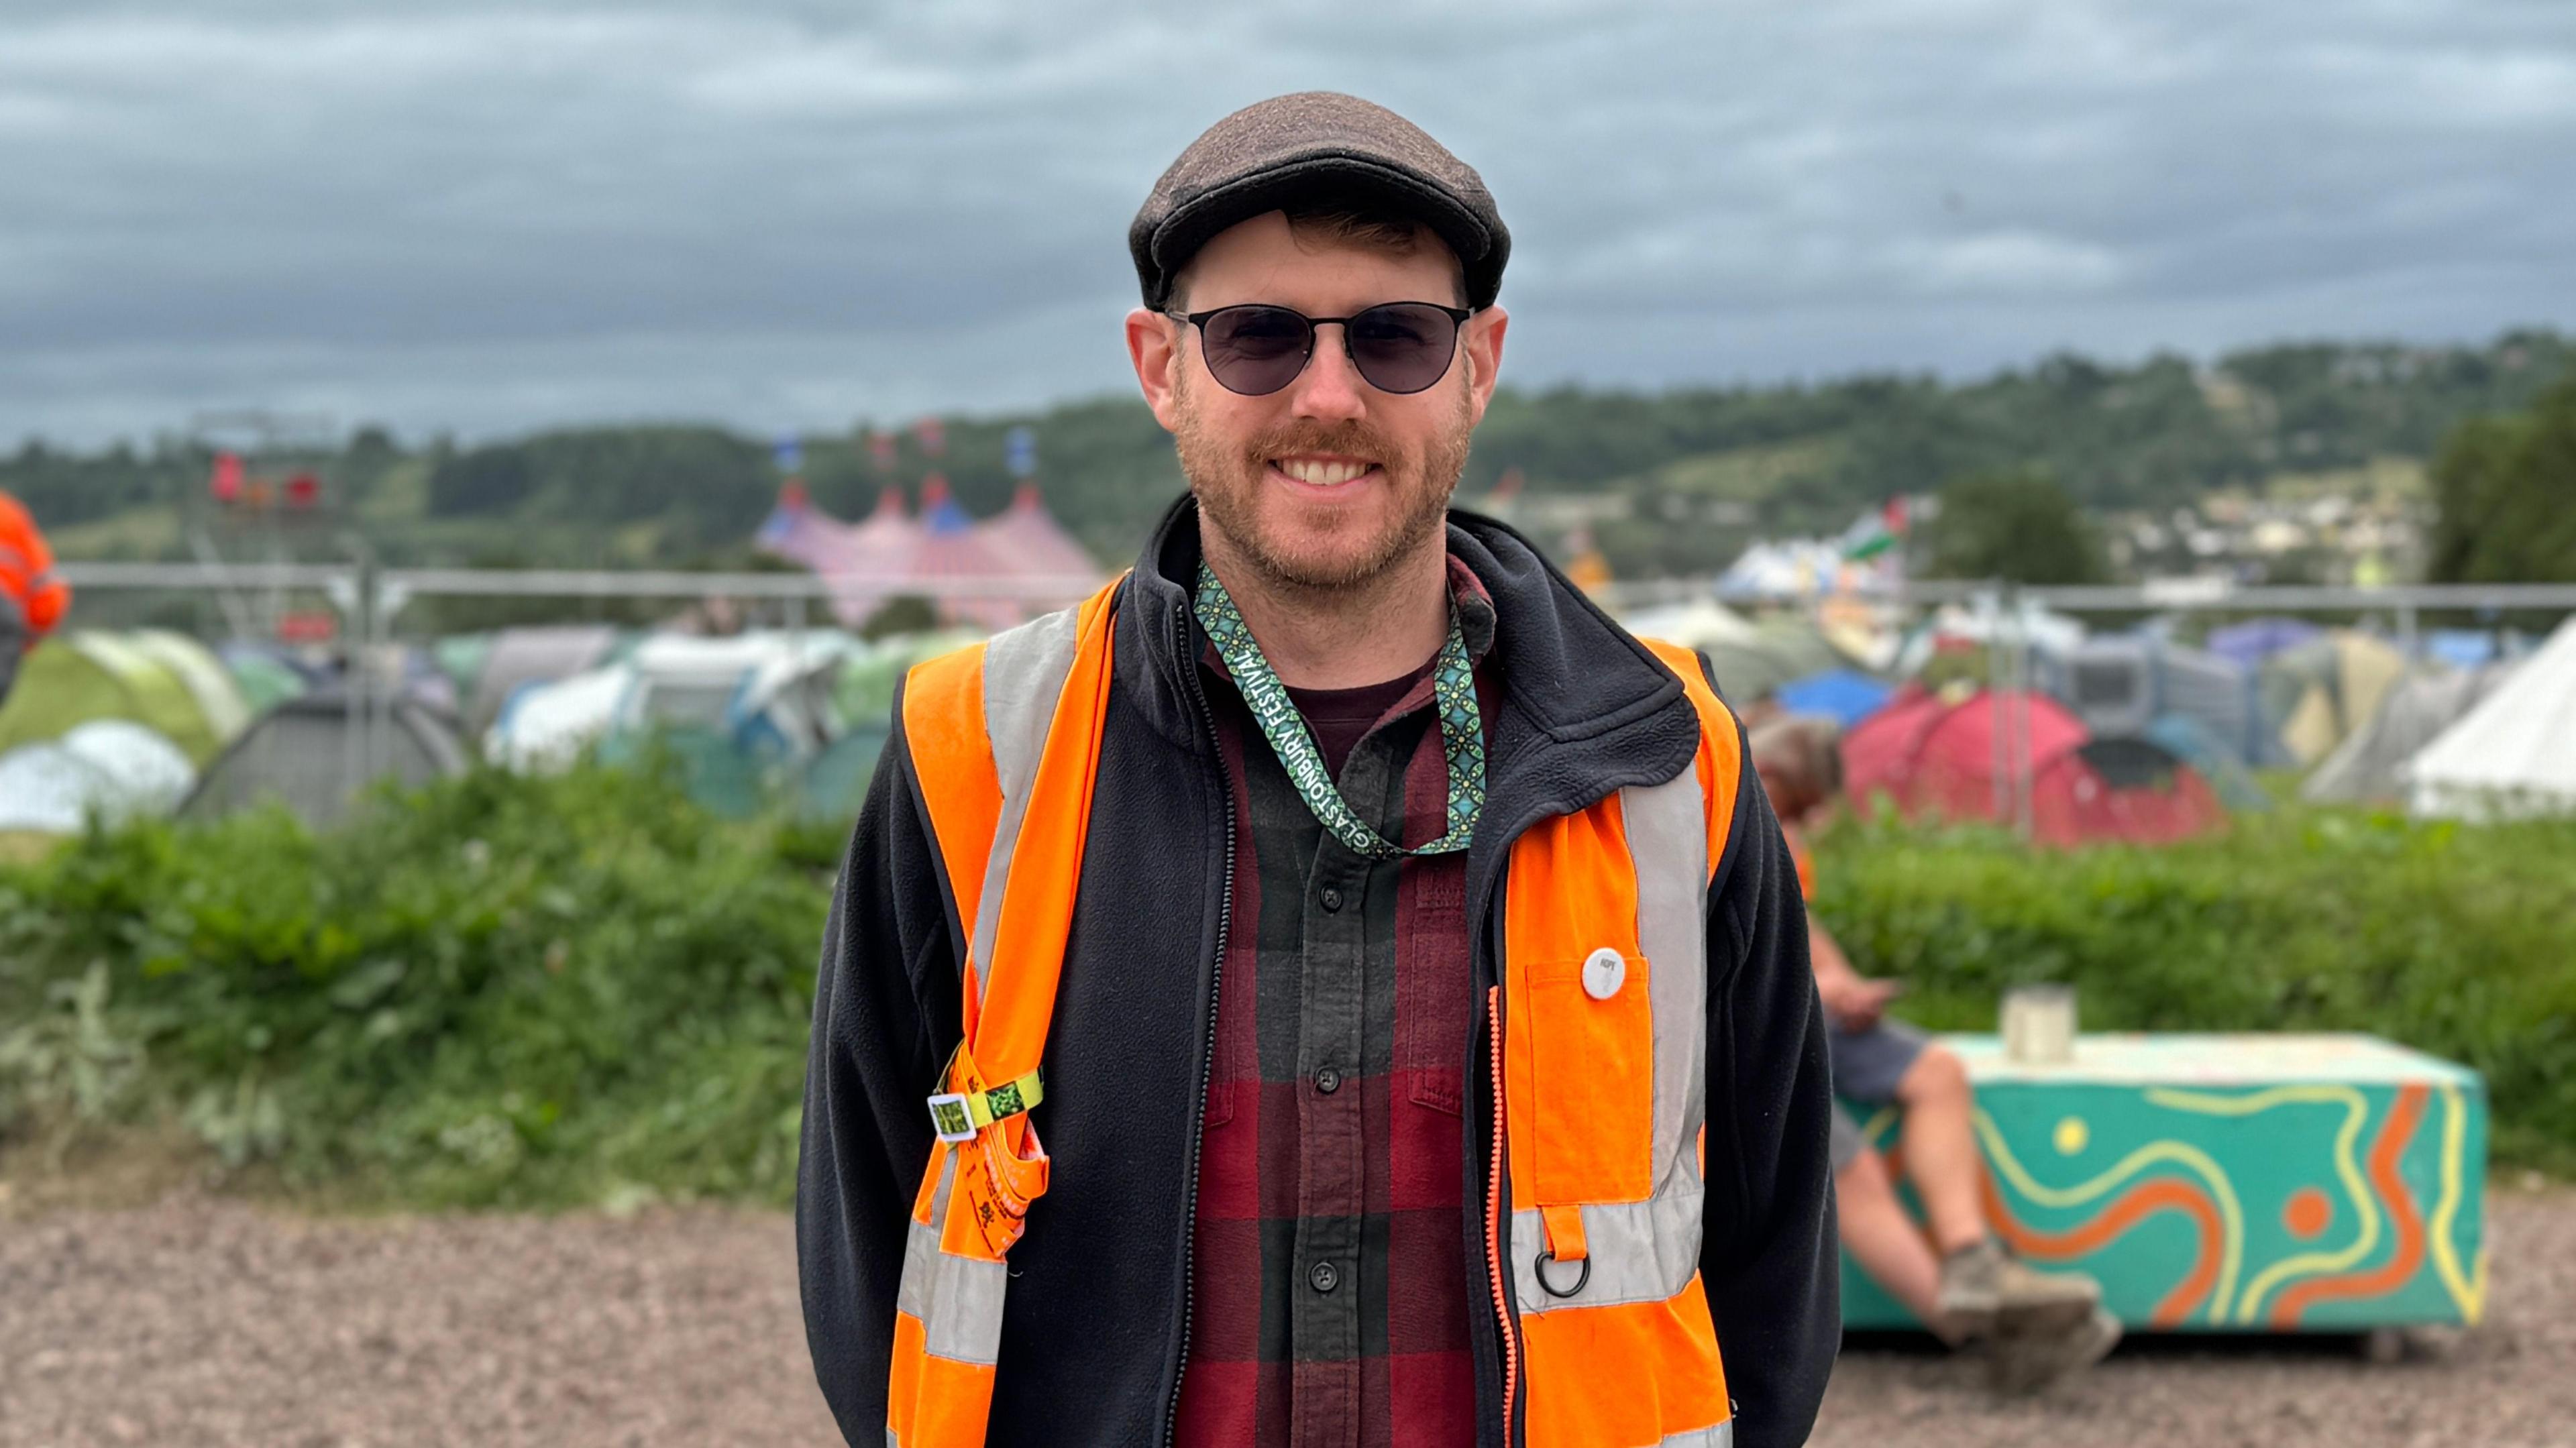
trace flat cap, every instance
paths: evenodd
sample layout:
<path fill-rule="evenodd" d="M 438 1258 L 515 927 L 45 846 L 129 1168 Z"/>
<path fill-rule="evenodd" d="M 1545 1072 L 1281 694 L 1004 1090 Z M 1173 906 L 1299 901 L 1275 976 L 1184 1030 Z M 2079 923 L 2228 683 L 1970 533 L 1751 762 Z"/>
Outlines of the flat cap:
<path fill-rule="evenodd" d="M 1129 242 L 1146 306 L 1159 310 L 1169 304 L 1174 276 L 1206 241 L 1230 226 L 1266 212 L 1312 205 L 1353 205 L 1417 217 L 1443 239 L 1464 263 L 1468 305 L 1482 309 L 1496 298 L 1511 239 L 1479 174 L 1405 118 L 1373 103 L 1342 93 L 1314 91 L 1273 97 L 1226 116 L 1191 143 L 1160 178 L 1130 226 Z"/>

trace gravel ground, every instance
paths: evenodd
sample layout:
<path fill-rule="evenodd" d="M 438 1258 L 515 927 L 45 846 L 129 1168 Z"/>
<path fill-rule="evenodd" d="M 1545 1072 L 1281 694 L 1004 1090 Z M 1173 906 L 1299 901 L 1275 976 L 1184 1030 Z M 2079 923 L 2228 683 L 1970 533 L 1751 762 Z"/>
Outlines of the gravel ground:
<path fill-rule="evenodd" d="M 796 1304 L 790 1222 L 781 1214 L 692 1209 L 631 1217 L 310 1218 L 184 1190 L 141 1208 L 60 1207 L 0 1220 L 0 1448 L 78 1448 L 129 1443 L 309 1447 L 831 1444 L 835 1438 L 808 1371 Z M 2576 1191 L 2492 1193 L 2498 1272 L 2490 1321 L 2474 1333 L 2373 1366 L 2349 1342 L 2173 1341 L 2126 1347 L 2089 1376 L 2029 1402 L 1994 1403 L 1965 1365 L 1900 1342 L 1865 1345 L 1845 1354 L 1815 1440 L 1820 1448 L 2150 1444 L 2165 1448 L 2439 1445 L 2528 1448 L 2576 1443 Z"/>

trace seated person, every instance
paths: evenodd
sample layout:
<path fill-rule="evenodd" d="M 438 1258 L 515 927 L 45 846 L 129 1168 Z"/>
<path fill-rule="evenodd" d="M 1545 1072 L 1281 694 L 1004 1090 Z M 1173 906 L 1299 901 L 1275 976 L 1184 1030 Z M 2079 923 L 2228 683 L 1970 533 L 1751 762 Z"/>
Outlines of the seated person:
<path fill-rule="evenodd" d="M 1820 998 L 1829 1018 L 1830 1069 L 1838 1098 L 1902 1112 L 1904 1164 L 1927 1219 L 1919 1228 L 1899 1202 L 1887 1162 L 1838 1104 L 1832 1142 L 1841 1241 L 1866 1272 L 1947 1344 L 1993 1344 L 1998 1378 L 2010 1387 L 2033 1387 L 2099 1360 L 2121 1336 L 2118 1321 L 2099 1308 L 2100 1286 L 2085 1275 L 2040 1273 L 2011 1258 L 1989 1231 L 1982 1211 L 1982 1158 L 1973 1136 L 1973 1091 L 1962 1060 L 1921 1031 L 1884 1014 L 1899 984 L 1861 976 L 1823 925 L 1809 913 L 1810 952 Z M 1787 836 L 1803 890 L 1812 895 L 1812 861 L 1797 833 L 1798 822 L 1829 805 L 1842 788 L 1839 752 L 1827 721 L 1790 717 L 1767 720 L 1751 732 L 1752 760 Z"/>

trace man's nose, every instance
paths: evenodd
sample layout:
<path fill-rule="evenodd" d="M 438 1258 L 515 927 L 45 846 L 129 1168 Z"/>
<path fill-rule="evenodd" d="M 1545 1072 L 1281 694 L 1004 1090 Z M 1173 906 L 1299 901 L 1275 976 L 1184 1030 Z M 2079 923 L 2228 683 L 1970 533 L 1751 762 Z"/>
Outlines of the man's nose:
<path fill-rule="evenodd" d="M 1342 324 L 1334 323 L 1318 327 L 1312 356 L 1294 384 L 1291 402 L 1295 417 L 1332 421 L 1358 419 L 1366 414 L 1366 386 L 1350 358 Z"/>

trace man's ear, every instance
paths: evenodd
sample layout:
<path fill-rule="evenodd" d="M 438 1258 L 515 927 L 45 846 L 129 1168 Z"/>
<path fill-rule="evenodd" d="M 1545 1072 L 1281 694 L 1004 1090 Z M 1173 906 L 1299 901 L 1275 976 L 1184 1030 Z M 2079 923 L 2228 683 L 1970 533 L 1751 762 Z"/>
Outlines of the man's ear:
<path fill-rule="evenodd" d="M 1500 306 L 1489 306 L 1468 318 L 1463 334 L 1469 373 L 1469 384 L 1472 413 L 1471 424 L 1481 421 L 1494 390 L 1509 319 L 1507 313 Z"/>
<path fill-rule="evenodd" d="M 1125 339 L 1142 393 L 1158 422 L 1168 431 L 1177 432 L 1176 370 L 1183 362 L 1181 339 L 1182 326 L 1166 315 L 1140 306 L 1126 315 Z"/>

